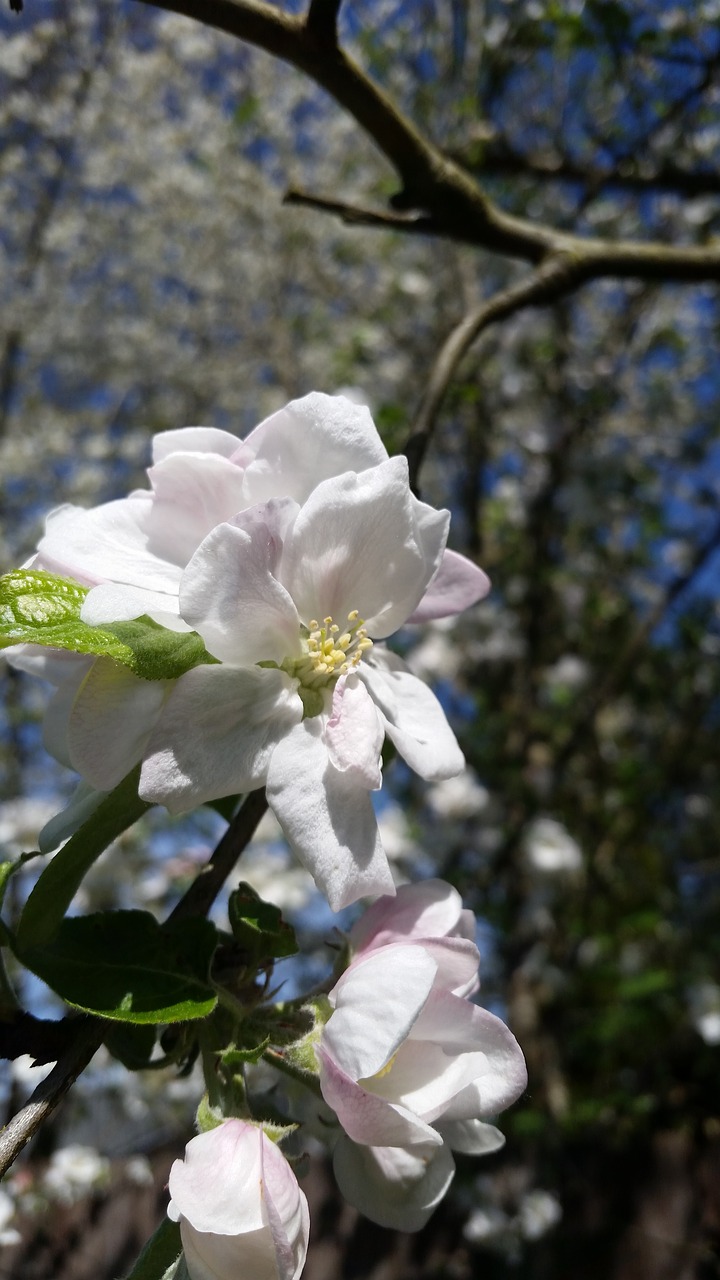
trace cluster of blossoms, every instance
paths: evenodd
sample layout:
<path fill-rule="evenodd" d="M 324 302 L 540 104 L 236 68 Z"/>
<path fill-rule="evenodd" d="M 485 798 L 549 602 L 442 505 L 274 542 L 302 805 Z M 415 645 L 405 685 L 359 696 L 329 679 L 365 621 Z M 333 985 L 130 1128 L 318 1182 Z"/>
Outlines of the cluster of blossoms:
<path fill-rule="evenodd" d="M 57 685 L 45 724 L 45 745 L 82 777 L 81 803 L 69 814 L 65 828 L 81 818 L 139 764 L 139 796 L 179 814 L 206 802 L 263 787 L 291 847 L 336 911 L 366 896 L 379 897 L 349 933 L 349 964 L 326 998 L 310 1038 L 311 1074 L 321 1093 L 338 1185 L 351 1204 L 382 1225 L 416 1231 L 444 1194 L 454 1173 L 453 1150 L 477 1154 L 495 1151 L 504 1139 L 488 1120 L 519 1097 L 526 1081 L 523 1057 L 506 1025 L 473 1002 L 479 961 L 473 919 L 451 887 L 436 880 L 395 890 L 370 797 L 382 785 L 382 749 L 386 738 L 419 776 L 433 783 L 459 775 L 465 762 L 439 701 L 384 642 L 404 625 L 453 616 L 486 594 L 488 582 L 481 570 L 446 548 L 450 513 L 431 508 L 412 495 L 405 458 L 389 458 L 367 410 L 341 398 L 313 394 L 287 405 L 244 439 L 205 427 L 168 432 L 155 439 L 149 489 L 89 510 L 65 506 L 52 513 L 30 568 L 71 579 L 86 588 L 80 622 L 100 628 L 145 618 L 181 639 L 190 632 L 204 645 L 202 660 L 174 678 L 144 679 L 108 655 L 18 644 L 8 660 Z M 237 1274 L 295 1280 L 304 1264 L 308 1235 L 308 1206 L 285 1157 L 258 1122 L 233 1116 L 199 1134 L 170 1172 L 171 1216 L 178 1221 L 191 1280 L 231 1280 Z"/>
<path fill-rule="evenodd" d="M 399 888 L 396 897 L 384 896 L 369 908 L 350 932 L 351 962 L 328 996 L 332 1011 L 315 1041 L 315 1054 L 325 1107 L 322 1126 L 334 1142 L 333 1165 L 340 1191 L 351 1204 L 380 1225 L 408 1231 L 420 1230 L 446 1192 L 455 1171 L 451 1150 L 474 1155 L 494 1153 L 505 1143 L 502 1133 L 486 1120 L 515 1102 L 527 1085 L 523 1054 L 505 1023 L 470 1000 L 477 989 L 479 955 L 474 941 L 475 921 L 451 885 L 433 880 Z M 305 1199 L 286 1160 L 255 1124 L 231 1119 L 192 1140 L 170 1174 L 171 1216 L 180 1220 L 184 1251 L 193 1280 L 232 1280 L 239 1274 L 295 1280 L 302 1268 L 307 1246 L 308 1220 Z"/>

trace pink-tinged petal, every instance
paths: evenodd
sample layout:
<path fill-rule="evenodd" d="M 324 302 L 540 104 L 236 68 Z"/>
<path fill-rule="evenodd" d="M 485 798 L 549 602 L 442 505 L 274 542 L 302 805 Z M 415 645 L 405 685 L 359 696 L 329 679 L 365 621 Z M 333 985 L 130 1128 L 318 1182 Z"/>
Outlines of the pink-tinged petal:
<path fill-rule="evenodd" d="M 320 1084 L 324 1099 L 335 1112 L 343 1129 L 354 1141 L 369 1145 L 420 1146 L 426 1151 L 443 1143 L 437 1131 L 401 1106 L 369 1092 L 344 1072 L 321 1046 L 317 1051 L 320 1074 Z"/>
<path fill-rule="evenodd" d="M 394 458 L 366 471 L 336 476 L 318 485 L 301 509 L 283 550 L 279 576 L 292 594 L 303 621 L 332 616 L 341 627 L 352 610 L 358 611 L 372 637 L 385 637 L 399 628 L 421 598 L 444 546 L 450 514 L 423 507 L 423 519 L 419 520 L 408 484 L 406 459 Z"/>
<path fill-rule="evenodd" d="M 439 701 L 428 687 L 409 671 L 401 659 L 388 651 L 373 653 L 372 660 L 362 662 L 358 674 L 365 683 L 373 700 L 383 716 L 386 732 L 407 764 L 425 780 L 436 781 L 455 776 L 465 768 L 465 760 Z"/>
<path fill-rule="evenodd" d="M 352 950 L 358 954 L 364 950 L 405 940 L 448 936 L 453 933 L 463 912 L 461 895 L 449 884 L 437 878 L 400 886 L 395 897 L 380 898 L 368 908 L 351 929 L 349 937 Z"/>
<path fill-rule="evenodd" d="M 421 623 L 457 615 L 487 595 L 491 585 L 488 576 L 478 567 L 465 557 L 446 548 L 436 575 L 413 614 L 407 619 L 407 623 Z"/>
<path fill-rule="evenodd" d="M 266 1212 L 273 1239 L 277 1266 L 281 1280 L 297 1280 L 304 1266 L 309 1240 L 310 1218 L 307 1201 L 290 1166 L 274 1144 L 264 1137 L 264 1158 L 263 1165 Z"/>
<path fill-rule="evenodd" d="M 220 524 L 208 535 L 191 560 L 183 576 L 180 591 L 180 614 L 202 637 L 210 653 L 221 660 L 241 666 L 250 666 L 258 662 L 273 661 L 278 663 L 300 653 L 300 620 L 291 597 L 273 575 L 273 564 L 277 556 L 283 530 L 296 505 L 287 500 L 279 499 L 264 505 L 259 519 L 256 509 L 244 514 L 246 528 L 235 522 Z"/>
<path fill-rule="evenodd" d="M 140 760 L 168 692 L 169 682 L 141 680 L 126 668 L 108 659 L 99 657 L 93 663 L 74 700 L 68 721 L 67 738 L 68 751 L 73 768 L 96 789 L 108 791 L 114 788 Z"/>
<path fill-rule="evenodd" d="M 491 1154 L 501 1149 L 505 1144 L 505 1136 L 494 1126 L 479 1120 L 446 1121 L 442 1119 L 436 1123 L 436 1127 L 446 1143 L 452 1150 L 465 1154 L 478 1156 Z"/>
<path fill-rule="evenodd" d="M 156 555 L 180 566 L 186 565 L 199 544 L 216 525 L 229 519 L 246 506 L 243 489 L 243 471 L 227 459 L 211 454 L 173 453 L 147 472 L 154 491 L 152 506 L 147 522 L 148 548 Z"/>
<path fill-rule="evenodd" d="M 152 449 L 153 463 L 157 464 L 174 453 L 216 454 L 229 459 L 242 444 L 242 440 L 234 435 L 219 429 L 199 426 L 168 430 L 154 435 Z"/>
<path fill-rule="evenodd" d="M 176 1211 L 188 1220 L 197 1231 L 228 1235 L 255 1230 L 265 1225 L 260 1191 L 262 1184 L 263 1169 L 262 1130 L 232 1118 L 213 1130 L 198 1135 L 187 1144 L 184 1159 L 173 1162 L 169 1177 L 169 1191 Z"/>
<path fill-rule="evenodd" d="M 290 731 L 273 753 L 267 775 L 267 793 L 269 804 L 279 821 L 293 851 L 313 877 L 334 912 L 362 897 L 395 892 L 392 876 L 378 833 L 377 824 L 368 790 L 357 782 L 351 774 L 339 772 L 330 762 L 323 738 L 323 716 L 305 720 Z"/>
<path fill-rule="evenodd" d="M 150 591 L 141 588 L 112 584 L 101 584 L 91 589 L 83 603 L 81 610 L 81 619 L 91 625 L 97 625 L 135 619 L 144 615 L 150 616 L 161 625 L 176 631 L 188 631 L 192 629 L 178 616 L 179 606 L 178 594 L 181 574 L 177 570 L 177 590 L 172 594 Z"/>
<path fill-rule="evenodd" d="M 301 399 L 293 401 L 264 421 L 250 433 L 245 442 L 246 451 L 254 453 L 254 460 L 245 466 L 246 501 L 248 505 L 280 494 L 289 495 L 302 504 L 318 484 L 327 478 L 350 471 L 360 472 L 387 460 L 387 454 L 367 408 L 353 403 L 344 397 L 313 392 Z"/>
<path fill-rule="evenodd" d="M 353 1143 L 348 1137 L 340 1137 L 333 1154 L 333 1171 L 342 1196 L 366 1217 L 384 1227 L 412 1233 L 421 1229 L 446 1193 L 454 1176 L 455 1166 L 449 1150 L 445 1145 L 428 1154 L 420 1154 L 397 1147 L 363 1146 Z"/>
<path fill-rule="evenodd" d="M 173 813 L 184 812 L 210 800 L 259 787 L 264 783 L 270 758 L 278 743 L 302 717 L 302 705 L 296 691 L 296 683 L 279 670 L 255 668 L 240 669 L 218 665 L 203 665 L 188 672 L 176 682 L 147 747 L 139 788 L 142 798 L 164 804 Z"/>
<path fill-rule="evenodd" d="M 107 582 L 115 582 L 169 594 L 177 590 L 178 567 L 154 555 L 147 547 L 147 523 L 153 503 L 150 492 L 138 491 L 126 498 L 105 504 L 89 510 L 68 506 L 62 507 L 51 513 L 46 522 L 46 533 L 39 543 L 37 566 L 91 585 Z"/>
<path fill-rule="evenodd" d="M 339 679 L 333 692 L 331 713 L 325 732 L 325 740 L 331 764 L 340 772 L 352 774 L 358 783 L 370 790 L 379 790 L 382 784 L 381 753 L 384 736 L 384 730 L 375 706 L 364 686 L 354 674 Z"/>
<path fill-rule="evenodd" d="M 383 1070 L 409 1034 L 431 992 L 436 975 L 436 964 L 426 952 L 414 946 L 395 946 L 353 961 L 329 995 L 336 1008 L 323 1029 L 322 1043 L 335 1062 L 355 1080 L 372 1076 Z"/>

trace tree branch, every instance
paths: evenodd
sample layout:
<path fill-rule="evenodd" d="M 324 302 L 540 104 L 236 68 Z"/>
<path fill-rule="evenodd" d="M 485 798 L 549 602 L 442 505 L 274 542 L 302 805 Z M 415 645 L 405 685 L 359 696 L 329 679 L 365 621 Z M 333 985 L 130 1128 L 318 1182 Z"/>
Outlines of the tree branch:
<path fill-rule="evenodd" d="M 56 1109 L 73 1083 L 87 1066 L 102 1043 L 108 1026 L 103 1020 L 83 1015 L 64 1020 L 65 1034 L 70 1034 L 70 1027 L 77 1029 L 72 1042 L 59 1059 L 48 1077 L 38 1085 L 27 1104 L 17 1113 L 0 1134 L 0 1178 L 5 1173 L 29 1141 Z M 249 843 L 267 806 L 264 789 L 249 794 L 212 854 L 206 866 L 189 887 L 169 916 L 170 921 L 205 915 L 230 872 Z"/>
<path fill-rule="evenodd" d="M 462 320 L 450 334 L 440 351 L 430 374 L 425 392 L 415 417 L 411 433 L 404 450 L 409 463 L 411 485 L 416 488 L 420 470 L 434 429 L 438 413 L 450 383 L 463 357 L 478 337 L 494 323 L 525 307 L 544 305 L 557 300 L 573 288 L 583 265 L 575 258 L 558 255 L 550 258 L 516 283 L 499 292 Z"/>
<path fill-rule="evenodd" d="M 303 19 L 280 12 L 262 0 L 136 0 L 142 3 L 188 16 L 263 49 L 300 69 L 323 88 L 357 121 L 396 170 L 402 188 L 391 202 L 395 210 L 422 210 L 431 216 L 434 233 L 538 265 L 549 255 L 563 254 L 581 259 L 574 284 L 602 276 L 651 280 L 699 281 L 720 280 L 720 242 L 676 248 L 653 242 L 611 241 L 574 235 L 504 212 L 487 197 L 468 172 L 427 139 L 343 49 L 319 41 Z M 334 7 L 332 0 L 318 0 L 317 12 L 326 16 Z"/>
<path fill-rule="evenodd" d="M 340 217 L 342 221 L 348 225 L 373 226 L 425 235 L 436 233 L 438 229 L 433 219 L 418 213 L 396 213 L 356 206 L 340 201 L 310 194 L 296 188 L 290 188 L 283 197 L 283 204 L 311 208 Z"/>
<path fill-rule="evenodd" d="M 338 44 L 338 36 L 337 23 L 342 0 L 310 0 L 305 26 L 307 33 L 314 39 L 318 46 L 327 49 L 336 49 Z"/>

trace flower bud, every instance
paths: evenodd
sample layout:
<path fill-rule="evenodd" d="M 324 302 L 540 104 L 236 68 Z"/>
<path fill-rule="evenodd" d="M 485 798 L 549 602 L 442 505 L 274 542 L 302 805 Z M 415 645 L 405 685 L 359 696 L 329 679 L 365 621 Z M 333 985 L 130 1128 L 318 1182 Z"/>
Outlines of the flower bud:
<path fill-rule="evenodd" d="M 260 1127 L 238 1119 L 228 1119 L 219 1126 L 195 1137 L 187 1144 L 184 1160 L 175 1160 L 169 1176 L 170 1202 L 167 1215 L 179 1222 L 185 1259 L 191 1280 L 235 1280 L 242 1275 L 251 1280 L 297 1280 L 305 1263 L 309 1231 L 308 1204 L 288 1163 L 278 1147 L 269 1140 Z"/>

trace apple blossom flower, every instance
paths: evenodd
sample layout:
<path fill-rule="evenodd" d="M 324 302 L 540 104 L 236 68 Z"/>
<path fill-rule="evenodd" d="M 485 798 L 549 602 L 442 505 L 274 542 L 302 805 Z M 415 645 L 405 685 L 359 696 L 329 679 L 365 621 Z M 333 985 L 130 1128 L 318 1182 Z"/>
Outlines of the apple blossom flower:
<path fill-rule="evenodd" d="M 291 499 L 270 499 L 212 530 L 186 568 L 180 588 L 181 617 L 198 632 L 217 663 L 194 667 L 174 683 L 151 735 L 141 771 L 140 795 L 179 813 L 218 797 L 267 785 L 268 800 L 291 846 L 336 910 L 366 894 L 393 893 L 393 879 L 379 837 L 369 792 L 381 786 L 381 748 L 386 733 L 409 765 L 430 781 L 461 771 L 464 760 L 438 700 L 395 656 L 374 643 L 399 628 L 420 601 L 442 555 L 449 517 L 415 500 L 408 489 L 406 459 L 396 457 L 358 474 L 353 472 L 321 482 L 301 508 Z M 99 699 L 96 710 L 96 742 L 88 735 L 81 772 L 102 787 L 103 707 Z"/>
<path fill-rule="evenodd" d="M 181 574 L 205 536 L 216 526 L 245 509 L 275 497 L 289 497 L 302 505 L 320 482 L 349 471 L 362 472 L 389 459 L 368 409 L 345 398 L 314 392 L 292 402 L 258 425 L 245 439 L 214 428 L 190 427 L 157 434 L 153 441 L 153 463 L 148 472 L 151 489 L 134 491 L 127 497 L 88 510 L 65 504 L 49 514 L 33 566 L 69 577 L 93 588 L 82 610 L 84 622 L 119 621 L 146 613 L 165 626 L 177 626 Z M 456 614 L 486 594 L 489 587 L 487 576 L 463 556 L 446 550 L 423 597 L 409 621 L 424 621 Z"/>
<path fill-rule="evenodd" d="M 297 1280 L 305 1263 L 309 1232 L 308 1204 L 285 1157 L 259 1126 L 234 1118 L 194 1138 L 187 1144 L 184 1159 L 175 1161 L 170 1171 L 168 1216 L 179 1223 L 185 1260 L 191 1280 L 235 1280 L 241 1275 L 257 1280 Z"/>
<path fill-rule="evenodd" d="M 455 1169 L 450 1150 L 479 1155 L 499 1149 L 505 1139 L 487 1120 L 514 1102 L 526 1086 L 524 1058 L 514 1036 L 500 1019 L 466 999 L 474 989 L 479 955 L 469 936 L 469 921 L 451 887 L 433 881 L 399 889 L 396 899 L 377 902 L 350 935 L 357 954 L 328 997 L 334 1010 L 324 1027 L 317 1052 L 323 1098 L 335 1112 L 343 1130 L 334 1150 L 334 1168 L 343 1196 L 380 1224 L 413 1231 L 422 1226 L 449 1184 Z"/>

